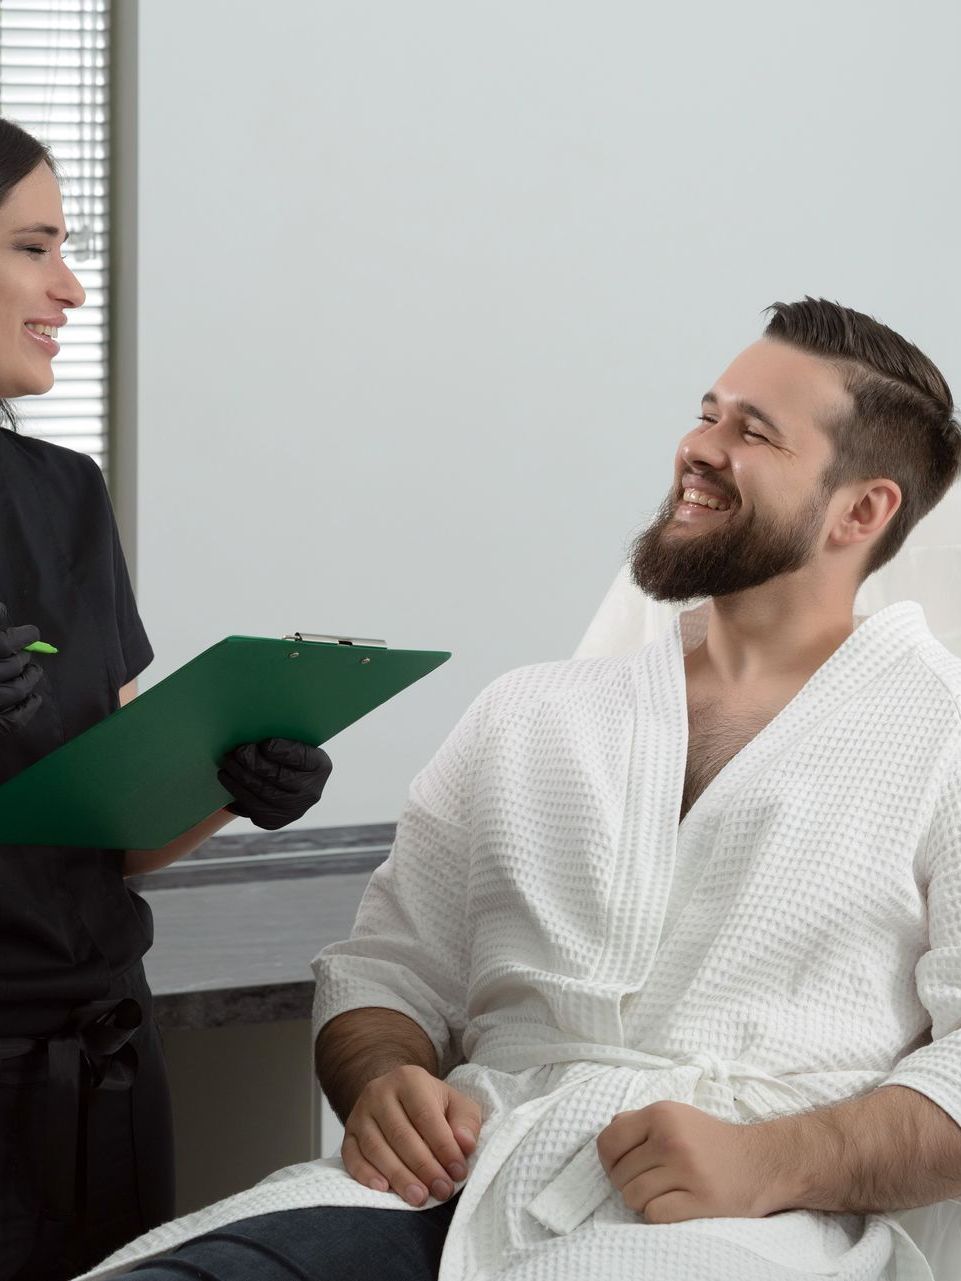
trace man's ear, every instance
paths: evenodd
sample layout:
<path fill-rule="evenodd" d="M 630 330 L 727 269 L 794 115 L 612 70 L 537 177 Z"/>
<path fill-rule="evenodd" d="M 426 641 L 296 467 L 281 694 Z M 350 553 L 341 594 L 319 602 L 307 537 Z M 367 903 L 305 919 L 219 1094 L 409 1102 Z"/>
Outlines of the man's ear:
<path fill-rule="evenodd" d="M 859 484 L 851 500 L 835 521 L 829 540 L 836 546 L 852 546 L 875 538 L 886 527 L 901 505 L 902 495 L 898 484 L 886 477 Z"/>

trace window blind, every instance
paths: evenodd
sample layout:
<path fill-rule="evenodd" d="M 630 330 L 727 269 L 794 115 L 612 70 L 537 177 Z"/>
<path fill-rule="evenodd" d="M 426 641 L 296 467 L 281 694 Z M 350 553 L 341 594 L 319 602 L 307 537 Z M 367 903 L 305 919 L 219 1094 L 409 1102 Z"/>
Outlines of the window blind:
<path fill-rule="evenodd" d="M 0 0 L 0 112 L 49 146 L 61 172 L 66 226 L 70 237 L 64 253 L 87 293 L 84 307 L 68 312 L 69 323 L 58 336 L 62 352 L 54 359 L 55 385 L 45 396 L 21 398 L 14 403 L 22 432 L 88 453 L 106 471 L 108 422 L 109 116 L 109 34 L 110 0 Z"/>

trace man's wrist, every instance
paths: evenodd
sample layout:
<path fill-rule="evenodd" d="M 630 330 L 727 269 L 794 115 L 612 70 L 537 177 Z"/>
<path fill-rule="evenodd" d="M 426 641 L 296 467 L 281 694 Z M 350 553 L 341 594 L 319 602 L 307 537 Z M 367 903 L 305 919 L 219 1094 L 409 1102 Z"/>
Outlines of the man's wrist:
<path fill-rule="evenodd" d="M 813 1112 L 779 1117 L 753 1124 L 759 1147 L 758 1165 L 766 1172 L 767 1193 L 764 1215 L 794 1209 L 828 1210 L 837 1208 L 835 1203 L 841 1196 L 845 1181 L 843 1143 L 837 1130 L 825 1115 Z"/>
<path fill-rule="evenodd" d="M 433 1044 L 422 1028 L 406 1015 L 384 1007 L 364 1007 L 344 1012 L 327 1022 L 318 1033 L 315 1044 L 315 1063 L 318 1080 L 333 1109 L 343 1123 L 363 1090 L 371 1080 L 401 1066 L 417 1066 L 437 1077 L 438 1063 Z"/>
<path fill-rule="evenodd" d="M 387 1053 L 380 1057 L 364 1064 L 364 1070 L 356 1075 L 356 1092 L 358 1096 L 368 1085 L 382 1077 L 402 1068 L 415 1068 L 436 1077 L 436 1072 L 419 1060 L 415 1061 L 408 1055 Z"/>

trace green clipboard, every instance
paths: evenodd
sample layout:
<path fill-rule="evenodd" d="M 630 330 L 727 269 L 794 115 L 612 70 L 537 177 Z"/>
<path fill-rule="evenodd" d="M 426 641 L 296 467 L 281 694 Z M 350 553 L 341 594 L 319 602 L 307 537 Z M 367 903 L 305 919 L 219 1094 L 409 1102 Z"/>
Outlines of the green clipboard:
<path fill-rule="evenodd" d="M 449 652 L 389 649 L 379 642 L 300 638 L 281 639 L 231 636 L 215 644 L 120 709 L 0 786 L 0 844 L 67 846 L 155 850 L 232 800 L 216 778 L 221 757 L 239 744 L 276 736 L 321 744 L 446 661 Z"/>

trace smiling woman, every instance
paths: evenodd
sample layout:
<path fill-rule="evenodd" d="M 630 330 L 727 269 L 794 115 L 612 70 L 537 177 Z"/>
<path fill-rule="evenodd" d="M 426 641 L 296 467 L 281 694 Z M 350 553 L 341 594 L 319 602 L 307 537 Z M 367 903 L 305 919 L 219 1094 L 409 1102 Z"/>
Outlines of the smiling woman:
<path fill-rule="evenodd" d="M 140 959 L 152 940 L 149 910 L 124 886 L 124 852 L 0 846 L 0 1250 L 0 1276 L 65 1278 L 105 1246 L 169 1215 L 172 1206 L 169 1113 L 162 1060 Z M 48 442 L 0 429 L 0 784 L 118 708 L 119 694 L 148 665 L 153 654 L 138 615 L 102 474 L 92 458 Z M 16 426 L 10 399 L 43 394 L 53 385 L 58 333 L 85 293 L 62 257 L 67 233 L 54 161 L 42 143 L 0 118 L 0 409 L 7 424 Z M 39 656 L 24 648 L 42 635 L 59 652 Z"/>
<path fill-rule="evenodd" d="M 152 941 L 151 911 L 123 879 L 186 855 L 238 813 L 271 830 L 297 819 L 319 798 L 331 768 L 328 757 L 312 745 L 277 738 L 263 744 L 239 744 L 221 763 L 221 783 L 235 800 L 156 851 L 0 845 L 0 1279 L 62 1281 L 174 1212 L 170 1110 L 163 1058 L 141 959 Z M 0 428 L 0 785 L 105 718 L 135 695 L 134 681 L 154 657 L 135 603 L 103 474 L 90 456 L 48 441 Z M 86 295 L 62 255 L 68 235 L 54 161 L 42 143 L 0 117 L 0 407 L 9 426 L 16 426 L 9 399 L 44 394 L 53 385 L 58 333 Z M 52 644 L 41 654 L 31 650 L 41 635 Z"/>
<path fill-rule="evenodd" d="M 162 1055 L 141 960 L 153 937 L 150 911 L 124 883 L 131 851 L 1 846 L 0 862 L 0 1276 L 51 1281 L 71 1276 L 105 1251 L 173 1213 L 169 1102 Z M 0 431 L 0 784 L 114 712 L 154 655 L 139 617 L 102 473 L 93 459 L 72 449 L 4 429 Z M 62 257 L 67 234 L 54 162 L 44 146 L 13 124 L 0 118 L 0 406 L 7 424 L 16 426 L 9 399 L 43 394 L 53 385 L 58 333 L 85 293 Z M 194 847 L 233 816 L 222 809 L 181 839 L 171 858 Z M 41 634 L 56 652 L 30 652 Z"/>

